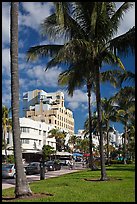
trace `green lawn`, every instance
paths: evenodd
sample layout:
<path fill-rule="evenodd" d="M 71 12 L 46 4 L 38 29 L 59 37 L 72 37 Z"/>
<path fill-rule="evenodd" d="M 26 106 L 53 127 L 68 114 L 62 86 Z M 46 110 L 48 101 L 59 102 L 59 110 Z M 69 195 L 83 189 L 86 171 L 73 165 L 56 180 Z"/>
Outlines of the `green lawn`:
<path fill-rule="evenodd" d="M 16 202 L 135 202 L 135 166 L 130 164 L 128 165 L 114 165 L 107 167 L 107 174 L 110 179 L 109 181 L 93 181 L 95 179 L 100 179 L 100 171 L 95 171 L 85 170 L 69 174 L 63 175 L 59 177 L 55 178 L 51 178 L 44 180 L 31 183 L 30 186 L 33 193 L 39 193 L 37 192 L 48 193 L 53 194 L 53 196 L 48 196 L 44 198 L 26 199 L 21 200 L 16 200 Z M 2 191 L 2 197 L 7 197 L 14 196 L 14 188 L 9 188 L 11 189 L 6 189 Z M 93 179 L 92 181 L 88 180 Z"/>

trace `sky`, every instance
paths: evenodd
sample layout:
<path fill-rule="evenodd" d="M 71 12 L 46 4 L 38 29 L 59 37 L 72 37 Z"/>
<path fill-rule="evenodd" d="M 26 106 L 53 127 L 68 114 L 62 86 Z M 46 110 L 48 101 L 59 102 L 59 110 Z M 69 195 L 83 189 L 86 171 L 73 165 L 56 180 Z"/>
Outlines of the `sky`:
<path fill-rule="evenodd" d="M 38 60 L 34 62 L 26 62 L 26 53 L 28 49 L 32 46 L 53 43 L 52 41 L 46 38 L 42 38 L 40 34 L 40 25 L 46 17 L 52 14 L 54 6 L 52 2 L 19 2 L 19 40 L 18 38 L 19 45 L 19 54 L 18 59 L 19 67 L 20 101 L 20 117 L 23 117 L 22 107 L 22 103 L 23 93 L 29 91 L 36 89 L 41 89 L 49 93 L 51 92 L 55 92 L 59 90 L 64 92 L 65 98 L 65 107 L 70 108 L 73 112 L 75 123 L 75 134 L 80 129 L 84 129 L 84 123 L 88 116 L 88 108 L 87 99 L 86 86 L 81 87 L 81 88 L 74 91 L 73 97 L 70 97 L 67 93 L 66 87 L 59 86 L 57 82 L 59 74 L 63 71 L 63 67 L 55 67 L 45 72 L 46 65 L 48 58 Z M 10 2 L 2 2 L 2 104 L 7 106 L 9 108 L 11 105 L 11 87 L 10 64 Z M 117 35 L 120 35 L 126 32 L 135 25 L 135 5 L 123 16 Z M 101 84 L 101 97 L 106 97 L 108 98 L 115 94 L 118 90 L 112 87 L 109 83 Z M 131 55 L 126 58 L 122 57 L 121 59 L 126 69 L 135 72 L 135 55 Z M 121 133 L 123 132 L 123 125 L 120 123 L 111 123 L 112 127 L 114 125 L 115 129 Z M 93 108 L 94 110 L 95 104 L 95 95 L 96 94 L 92 93 L 91 97 Z M 117 9 L 121 4 L 123 2 L 117 2 Z M 63 44 L 62 38 L 56 42 Z M 108 68 L 105 64 L 104 68 Z"/>

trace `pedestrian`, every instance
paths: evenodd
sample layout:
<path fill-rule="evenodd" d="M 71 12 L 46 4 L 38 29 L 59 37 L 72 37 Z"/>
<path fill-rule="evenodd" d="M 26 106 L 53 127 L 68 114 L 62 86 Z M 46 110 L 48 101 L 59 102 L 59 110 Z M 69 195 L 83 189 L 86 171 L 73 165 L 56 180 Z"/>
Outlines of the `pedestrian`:
<path fill-rule="evenodd" d="M 86 168 L 89 168 L 89 162 L 87 158 L 86 159 Z"/>
<path fill-rule="evenodd" d="M 85 162 L 83 158 L 82 161 L 82 166 L 84 169 Z"/>
<path fill-rule="evenodd" d="M 73 160 L 70 160 L 68 164 L 69 170 L 72 170 L 74 166 L 74 164 Z"/>

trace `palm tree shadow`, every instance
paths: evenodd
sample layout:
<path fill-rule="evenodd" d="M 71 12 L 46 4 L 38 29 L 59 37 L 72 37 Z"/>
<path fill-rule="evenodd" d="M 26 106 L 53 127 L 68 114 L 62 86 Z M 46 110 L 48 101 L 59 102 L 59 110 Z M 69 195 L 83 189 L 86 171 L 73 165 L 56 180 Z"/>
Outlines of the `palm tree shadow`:
<path fill-rule="evenodd" d="M 15 200 L 17 198 L 13 197 L 2 197 L 2 200 L 8 200 L 6 201 L 11 200 Z"/>
<path fill-rule="evenodd" d="M 133 168 L 131 168 L 119 167 L 121 166 L 117 167 L 109 168 L 106 170 L 111 171 L 135 171 L 135 169 Z"/>
<path fill-rule="evenodd" d="M 87 178 L 83 179 L 86 181 L 97 182 L 102 182 L 102 180 L 98 178 L 94 178 L 90 179 L 89 177 L 89 179 Z M 121 178 L 120 178 L 108 178 L 108 180 L 103 180 L 105 181 L 109 181 L 107 182 L 111 181 L 122 180 Z"/>

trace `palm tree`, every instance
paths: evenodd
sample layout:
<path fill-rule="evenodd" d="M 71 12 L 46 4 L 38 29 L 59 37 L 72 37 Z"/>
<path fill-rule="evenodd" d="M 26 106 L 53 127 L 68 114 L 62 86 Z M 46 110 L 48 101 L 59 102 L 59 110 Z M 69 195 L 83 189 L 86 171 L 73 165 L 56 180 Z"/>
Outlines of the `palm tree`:
<path fill-rule="evenodd" d="M 112 96 L 111 98 L 107 99 L 108 98 L 102 98 L 101 102 L 102 106 L 102 114 L 103 120 L 105 124 L 106 137 L 107 141 L 107 161 L 109 158 L 109 137 L 110 126 L 109 124 L 111 119 L 111 121 L 115 121 L 115 118 L 116 108 L 114 104 L 114 100 Z"/>
<path fill-rule="evenodd" d="M 73 153 L 76 146 L 77 140 L 78 139 L 76 135 L 72 135 L 72 137 L 71 135 L 68 141 L 68 143 L 73 145 L 72 150 Z"/>
<path fill-rule="evenodd" d="M 76 144 L 77 149 L 81 150 L 80 151 L 81 153 L 82 151 L 84 155 L 84 153 L 89 153 L 89 139 L 87 138 L 83 138 L 85 139 L 77 139 L 77 146 Z"/>
<path fill-rule="evenodd" d="M 121 121 L 124 125 L 124 127 L 125 131 L 123 137 L 124 135 L 124 164 L 126 164 L 126 156 L 127 150 L 128 132 L 128 123 L 129 125 L 130 121 L 133 121 L 135 117 L 135 88 L 133 87 L 123 87 L 119 92 L 115 94 L 114 98 L 116 103 L 117 103 L 116 120 L 119 121 Z"/>
<path fill-rule="evenodd" d="M 121 7 L 116 11 L 114 2 L 72 2 L 72 4 L 69 2 L 56 2 L 56 14 L 53 14 L 45 20 L 42 26 L 44 32 L 49 35 L 55 38 L 62 37 L 63 35 L 67 37 L 68 41 L 63 45 L 45 45 L 33 47 L 29 49 L 28 54 L 28 59 L 35 59 L 40 56 L 51 56 L 52 60 L 47 64 L 47 69 L 56 65 L 63 63 L 69 65 L 69 70 L 76 64 L 78 65 L 78 62 L 82 61 L 82 65 L 77 66 L 80 71 L 86 75 L 90 74 L 89 75 L 89 81 L 91 77 L 90 73 L 92 73 L 92 79 L 95 79 L 98 119 L 100 138 L 101 171 L 101 180 L 107 180 L 104 157 L 103 148 L 102 121 L 101 103 L 100 84 L 100 70 L 102 66 L 102 62 L 105 62 L 109 64 L 116 64 L 123 68 L 124 67 L 117 54 L 122 53 L 128 53 L 130 47 L 134 52 L 135 27 L 134 27 L 126 33 L 118 37 L 113 38 L 117 31 L 120 21 L 124 14 L 132 5 L 132 3 L 128 2 L 123 3 Z M 69 8 L 70 4 L 74 7 Z"/>
<path fill-rule="evenodd" d="M 128 147 L 127 148 L 130 155 L 129 155 L 131 160 L 134 160 L 135 156 L 135 118 L 132 118 L 129 124 L 128 125 L 128 137 L 129 135 L 128 140 Z"/>
<path fill-rule="evenodd" d="M 32 193 L 29 187 L 26 176 L 24 172 L 24 169 L 22 161 L 22 156 L 20 138 L 20 133 L 19 114 L 19 85 L 18 66 L 18 2 L 11 2 L 11 28 L 10 26 L 11 42 L 10 52 L 11 58 L 11 97 L 12 117 L 13 137 L 14 150 L 14 154 L 16 170 L 16 178 L 15 193 L 15 197 L 19 198 L 20 197 L 24 196 L 28 196 L 32 194 Z"/>
<path fill-rule="evenodd" d="M 55 137 L 56 141 L 56 150 L 58 151 L 62 151 L 63 147 L 64 149 L 65 136 L 66 136 L 65 132 L 61 132 L 61 131 L 57 129 L 53 129 L 49 131 L 49 136 L 47 137 Z"/>

